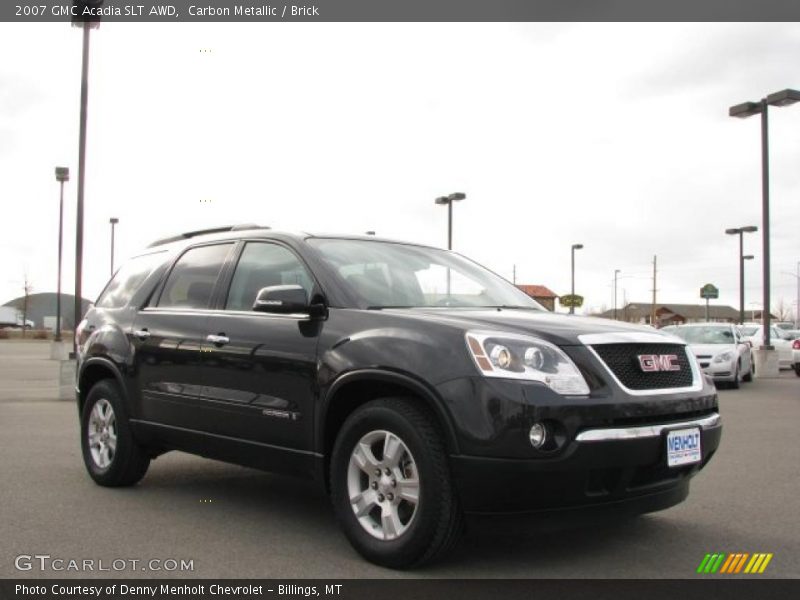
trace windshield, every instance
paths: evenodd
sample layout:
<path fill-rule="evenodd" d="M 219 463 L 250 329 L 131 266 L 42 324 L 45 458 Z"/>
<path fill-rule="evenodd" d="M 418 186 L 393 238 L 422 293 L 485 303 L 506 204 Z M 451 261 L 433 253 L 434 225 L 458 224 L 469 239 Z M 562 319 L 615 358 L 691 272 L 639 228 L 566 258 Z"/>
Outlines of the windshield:
<path fill-rule="evenodd" d="M 513 285 L 480 266 L 454 253 L 426 247 L 367 240 L 312 238 L 307 241 L 318 250 L 324 260 L 335 269 L 350 288 L 371 308 L 452 307 L 514 307 L 544 310 L 540 305 Z"/>
<path fill-rule="evenodd" d="M 669 332 L 680 337 L 690 344 L 733 344 L 735 339 L 731 327 L 677 327 Z"/>
<path fill-rule="evenodd" d="M 749 337 L 753 336 L 760 328 L 756 326 L 744 326 L 740 328 L 740 332 L 742 336 Z"/>

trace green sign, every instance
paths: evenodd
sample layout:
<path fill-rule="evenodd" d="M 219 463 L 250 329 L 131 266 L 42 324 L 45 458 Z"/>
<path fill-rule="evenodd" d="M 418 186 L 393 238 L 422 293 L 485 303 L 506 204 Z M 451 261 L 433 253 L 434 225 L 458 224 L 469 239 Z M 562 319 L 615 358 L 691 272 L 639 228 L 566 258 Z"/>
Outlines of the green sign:
<path fill-rule="evenodd" d="M 575 294 L 576 295 L 569 294 L 560 297 L 559 301 L 562 307 L 566 307 L 569 308 L 573 307 L 578 308 L 582 306 L 584 298 L 582 296 Z"/>
<path fill-rule="evenodd" d="M 717 299 L 719 296 L 719 290 L 712 284 L 708 283 L 703 286 L 700 291 L 700 297 L 706 299 Z"/>

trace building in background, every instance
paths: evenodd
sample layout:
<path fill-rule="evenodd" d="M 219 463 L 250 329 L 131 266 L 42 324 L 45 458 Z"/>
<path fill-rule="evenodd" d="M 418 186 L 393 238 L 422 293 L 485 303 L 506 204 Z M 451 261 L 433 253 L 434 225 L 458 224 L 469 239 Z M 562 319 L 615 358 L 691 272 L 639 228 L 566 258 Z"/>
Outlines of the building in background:
<path fill-rule="evenodd" d="M 706 322 L 706 304 L 656 304 L 655 314 L 656 318 L 655 323 L 651 323 L 653 304 L 647 303 L 631 302 L 622 307 L 617 309 L 617 320 L 642 324 L 651 324 L 657 327 L 690 323 Z M 739 311 L 731 306 L 708 304 L 708 322 L 739 323 Z M 614 310 L 607 310 L 594 316 L 610 319 L 614 319 Z"/>
<path fill-rule="evenodd" d="M 548 288 L 542 285 L 522 284 L 515 286 L 541 304 L 551 312 L 555 311 L 555 302 L 558 296 Z"/>
<path fill-rule="evenodd" d="M 28 295 L 28 302 L 27 319 L 33 322 L 32 327 L 36 329 L 47 328 L 45 317 L 54 317 L 47 320 L 54 327 L 56 311 L 56 293 L 36 293 Z M 74 304 L 74 296 L 70 294 L 61 294 L 62 312 L 62 330 L 74 330 L 74 318 L 70 309 Z M 5 307 L 13 307 L 21 311 L 24 302 L 24 297 L 19 297 L 2 305 Z M 83 314 L 87 311 L 92 301 L 83 298 L 82 305 Z"/>

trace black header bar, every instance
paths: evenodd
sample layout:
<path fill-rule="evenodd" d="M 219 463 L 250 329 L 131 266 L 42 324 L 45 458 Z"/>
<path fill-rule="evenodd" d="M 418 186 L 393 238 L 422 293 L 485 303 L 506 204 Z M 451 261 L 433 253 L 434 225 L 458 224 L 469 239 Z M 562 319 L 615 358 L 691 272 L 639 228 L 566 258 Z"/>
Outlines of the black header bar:
<path fill-rule="evenodd" d="M 165 2 L 155 2 L 144 0 L 105 0 L 99 10 L 101 21 L 108 22 L 442 22 L 707 22 L 765 22 L 800 21 L 800 2 L 796 0 L 312 0 L 287 2 L 262 0 L 173 0 Z M 74 3 L 70 0 L 3 0 L 0 4 L 0 22 L 48 22 L 71 21 Z"/>

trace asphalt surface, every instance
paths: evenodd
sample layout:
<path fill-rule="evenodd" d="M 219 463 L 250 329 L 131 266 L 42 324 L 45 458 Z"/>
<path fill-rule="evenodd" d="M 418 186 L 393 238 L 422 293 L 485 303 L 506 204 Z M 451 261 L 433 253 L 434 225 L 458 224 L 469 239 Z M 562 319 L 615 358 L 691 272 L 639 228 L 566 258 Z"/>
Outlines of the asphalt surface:
<path fill-rule="evenodd" d="M 353 551 L 338 528 L 326 497 L 311 484 L 173 452 L 155 460 L 143 481 L 132 489 L 105 489 L 94 484 L 85 473 L 80 454 L 76 408 L 72 402 L 46 401 L 40 396 L 13 398 L 26 371 L 9 356 L 41 356 L 41 348 L 28 351 L 17 344 L 0 342 L 0 400 L 0 577 L 169 577 L 380 578 L 394 577 L 583 578 L 696 578 L 695 570 L 707 552 L 769 552 L 775 555 L 762 577 L 800 577 L 800 442 L 800 377 L 784 371 L 779 379 L 757 380 L 739 390 L 719 390 L 725 429 L 721 449 L 707 469 L 694 479 L 688 501 L 667 511 L 623 521 L 545 525 L 512 519 L 474 519 L 455 551 L 446 561 L 422 570 L 400 573 L 370 565 Z M 109 572 L 17 571 L 14 557 L 37 554 L 75 560 L 158 559 L 193 560 L 192 572 L 143 572 L 140 568 Z"/>

